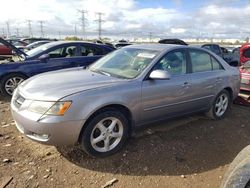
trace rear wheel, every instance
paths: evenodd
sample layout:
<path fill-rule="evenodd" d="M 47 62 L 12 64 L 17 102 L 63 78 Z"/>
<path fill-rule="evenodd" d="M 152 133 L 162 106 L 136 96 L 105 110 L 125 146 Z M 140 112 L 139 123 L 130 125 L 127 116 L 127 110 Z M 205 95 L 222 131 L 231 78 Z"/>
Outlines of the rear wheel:
<path fill-rule="evenodd" d="M 94 157 L 104 157 L 112 154 L 118 151 L 124 145 L 126 140 L 128 136 L 128 121 L 124 115 L 120 112 L 113 109 L 108 109 L 96 115 L 86 126 L 87 126 L 82 135 L 80 142 L 81 146 L 85 152 Z"/>
<path fill-rule="evenodd" d="M 21 82 L 22 83 L 26 78 L 27 77 L 21 74 L 15 73 L 14 74 L 10 74 L 4 77 L 3 78 L 1 82 L 0 83 L 1 93 L 6 96 L 12 96 L 12 95 L 14 91 L 18 86 Z"/>
<path fill-rule="evenodd" d="M 223 118 L 227 112 L 231 104 L 231 99 L 228 91 L 226 90 L 222 90 L 216 97 L 214 101 L 212 106 L 207 114 L 210 118 L 215 119 L 215 120 Z"/>

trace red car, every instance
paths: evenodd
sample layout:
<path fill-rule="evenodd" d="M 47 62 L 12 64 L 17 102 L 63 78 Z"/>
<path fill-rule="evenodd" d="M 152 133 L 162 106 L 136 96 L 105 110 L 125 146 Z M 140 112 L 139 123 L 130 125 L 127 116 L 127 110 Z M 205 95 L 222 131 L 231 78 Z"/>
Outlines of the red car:
<path fill-rule="evenodd" d="M 0 56 L 3 55 L 12 55 L 12 49 L 9 48 L 1 43 L 0 44 Z"/>
<path fill-rule="evenodd" d="M 240 61 L 241 65 L 245 64 L 246 62 L 250 60 L 250 44 L 248 43 L 244 44 L 243 44 L 240 49 Z"/>
<path fill-rule="evenodd" d="M 241 79 L 241 85 L 240 89 L 243 90 L 250 91 L 250 60 L 246 62 L 240 67 Z"/>

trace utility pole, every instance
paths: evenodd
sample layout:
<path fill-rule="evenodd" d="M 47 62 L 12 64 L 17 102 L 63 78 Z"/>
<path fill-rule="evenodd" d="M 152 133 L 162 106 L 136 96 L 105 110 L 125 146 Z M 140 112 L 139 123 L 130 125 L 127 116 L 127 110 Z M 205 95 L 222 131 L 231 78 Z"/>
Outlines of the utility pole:
<path fill-rule="evenodd" d="M 7 37 L 8 39 L 11 35 L 10 30 L 10 26 L 9 21 L 6 22 L 7 30 Z"/>
<path fill-rule="evenodd" d="M 5 34 L 5 30 L 6 29 L 2 28 L 2 35 L 4 38 Z"/>
<path fill-rule="evenodd" d="M 59 36 L 59 40 L 61 40 L 61 32 L 59 30 L 58 34 Z"/>
<path fill-rule="evenodd" d="M 74 32 L 75 37 L 77 37 L 77 28 L 75 23 Z"/>
<path fill-rule="evenodd" d="M 78 11 L 81 15 L 81 19 L 80 17 L 82 29 L 83 37 L 84 41 L 86 38 L 86 16 L 84 15 L 88 12 L 85 10 L 78 10 Z M 75 26 L 75 35 L 76 33 L 76 24 Z"/>
<path fill-rule="evenodd" d="M 42 37 L 44 37 L 44 25 L 42 25 L 46 22 L 42 21 L 39 21 L 40 25 L 41 38 Z"/>
<path fill-rule="evenodd" d="M 98 33 L 99 39 L 101 39 L 102 29 L 102 22 L 103 24 L 104 20 L 102 20 L 102 15 L 104 15 L 104 13 L 99 12 L 95 13 L 98 15 L 98 19 L 96 20 L 98 23 Z"/>
<path fill-rule="evenodd" d="M 31 20 L 27 20 L 28 25 L 29 37 L 33 37 L 32 29 L 31 24 L 32 21 Z"/>

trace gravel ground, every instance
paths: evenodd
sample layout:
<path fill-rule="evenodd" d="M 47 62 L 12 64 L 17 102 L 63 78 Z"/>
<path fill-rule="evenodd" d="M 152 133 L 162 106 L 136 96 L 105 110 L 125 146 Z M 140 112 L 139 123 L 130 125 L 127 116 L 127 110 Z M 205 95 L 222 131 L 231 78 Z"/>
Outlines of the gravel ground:
<path fill-rule="evenodd" d="M 227 167 L 241 149 L 250 144 L 250 125 L 249 108 L 237 105 L 233 105 L 231 110 L 225 119 L 219 121 L 215 121 L 208 119 L 202 115 L 195 115 L 151 125 L 138 129 L 135 134 L 121 151 L 114 155 L 103 159 L 94 159 L 89 157 L 76 147 L 72 148 L 68 147 L 58 148 L 42 145 L 29 140 L 19 133 L 16 128 L 11 116 L 9 104 L 9 100 L 0 97 L 0 188 L 8 182 L 10 183 L 5 187 L 19 187 L 83 187 L 87 188 L 98 187 L 126 188 L 145 187 L 195 188 L 206 187 L 214 188 L 219 187 Z"/>

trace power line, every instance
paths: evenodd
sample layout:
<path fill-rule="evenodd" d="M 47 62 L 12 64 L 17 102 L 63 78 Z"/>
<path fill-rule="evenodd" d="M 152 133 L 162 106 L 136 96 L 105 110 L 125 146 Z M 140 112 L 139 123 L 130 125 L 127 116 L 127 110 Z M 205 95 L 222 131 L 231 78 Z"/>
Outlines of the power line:
<path fill-rule="evenodd" d="M 103 24 L 104 20 L 102 20 L 102 15 L 104 15 L 104 13 L 99 12 L 95 13 L 98 15 L 98 19 L 94 21 L 97 21 L 98 23 L 98 35 L 99 39 L 101 39 L 102 29 L 102 22 Z"/>
<path fill-rule="evenodd" d="M 44 37 L 44 25 L 42 25 L 46 22 L 42 21 L 39 21 L 40 25 L 41 38 L 42 37 Z"/>
<path fill-rule="evenodd" d="M 82 32 L 84 40 L 86 39 L 86 22 L 87 20 L 85 14 L 88 12 L 85 10 L 78 10 L 79 13 L 81 13 L 81 16 L 80 21 L 81 19 Z M 76 33 L 76 24 L 75 26 L 75 35 Z"/>
<path fill-rule="evenodd" d="M 32 21 L 31 20 L 27 20 L 28 25 L 29 37 L 33 37 L 32 28 L 31 23 Z"/>

